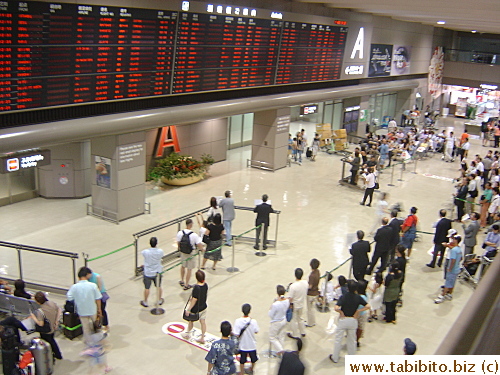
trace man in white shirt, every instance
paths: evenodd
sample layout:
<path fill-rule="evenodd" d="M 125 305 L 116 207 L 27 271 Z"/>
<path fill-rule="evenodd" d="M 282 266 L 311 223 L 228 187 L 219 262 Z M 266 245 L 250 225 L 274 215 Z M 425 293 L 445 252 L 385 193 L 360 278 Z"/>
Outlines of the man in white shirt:
<path fill-rule="evenodd" d="M 453 162 L 454 160 L 453 155 L 453 151 L 456 141 L 455 137 L 453 132 L 450 132 L 449 136 L 446 138 L 445 145 L 445 161 L 448 162 Z"/>
<path fill-rule="evenodd" d="M 242 307 L 243 317 L 236 319 L 233 328 L 233 334 L 239 337 L 240 362 L 241 374 L 245 374 L 244 367 L 247 360 L 247 356 L 249 356 L 251 361 L 251 373 L 253 374 L 255 363 L 258 359 L 257 354 L 257 345 L 255 336 L 259 331 L 259 327 L 256 320 L 248 316 L 251 310 L 251 304 L 244 304 Z"/>
<path fill-rule="evenodd" d="M 143 271 L 143 280 L 145 288 L 144 293 L 144 299 L 139 303 L 144 307 L 148 307 L 148 297 L 150 292 L 149 290 L 153 282 L 155 286 L 159 288 L 159 305 L 163 304 L 164 301 L 162 297 L 161 279 L 162 265 L 162 260 L 164 253 L 162 249 L 157 248 L 158 241 L 156 237 L 152 237 L 150 240 L 150 244 L 151 248 L 146 249 L 141 252 L 144 258 Z M 158 286 L 157 283 L 157 277 L 158 279 Z"/>
<path fill-rule="evenodd" d="M 192 219 L 187 219 L 185 222 L 187 228 L 178 232 L 176 238 L 182 262 L 180 271 L 181 279 L 179 282 L 180 285 L 185 291 L 193 287 L 189 283 L 192 271 L 196 266 L 195 249 L 201 250 L 203 249 L 202 240 L 198 235 L 191 230 L 193 223 Z M 189 242 L 185 244 L 183 240 L 185 234 L 189 240 Z"/>
<path fill-rule="evenodd" d="M 303 274 L 303 270 L 300 268 L 296 268 L 295 273 L 296 281 L 290 285 L 289 290 L 289 294 L 290 304 L 293 305 L 293 314 L 291 322 L 292 330 L 292 334 L 288 333 L 288 337 L 295 338 L 299 338 L 299 332 L 302 337 L 305 337 L 305 326 L 304 322 L 302 318 L 303 311 L 306 305 L 307 294 L 309 286 L 307 280 L 302 280 Z"/>
<path fill-rule="evenodd" d="M 389 132 L 393 132 L 394 133 L 397 129 L 397 124 L 395 120 L 393 119 L 391 119 L 388 123 L 388 130 Z"/>

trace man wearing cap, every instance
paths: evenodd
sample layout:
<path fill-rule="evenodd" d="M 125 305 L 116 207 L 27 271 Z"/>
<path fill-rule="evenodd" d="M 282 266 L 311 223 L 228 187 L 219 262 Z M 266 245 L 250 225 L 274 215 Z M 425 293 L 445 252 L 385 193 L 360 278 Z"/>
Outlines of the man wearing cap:
<path fill-rule="evenodd" d="M 425 266 L 432 268 L 435 268 L 436 262 L 438 255 L 440 257 L 437 263 L 438 267 L 442 266 L 444 256 L 445 248 L 442 244 L 447 242 L 447 234 L 450 229 L 452 224 L 450 219 L 446 218 L 447 211 L 443 209 L 439 210 L 440 220 L 435 223 L 435 235 L 433 240 L 434 244 L 433 257 L 430 263 Z"/>
<path fill-rule="evenodd" d="M 461 236 L 457 235 L 450 237 L 450 241 L 448 244 L 444 244 L 449 248 L 449 262 L 446 267 L 446 273 L 445 284 L 443 289 L 441 295 L 436 298 L 434 302 L 438 305 L 446 300 L 451 300 L 454 287 L 457 277 L 460 271 L 460 266 L 462 258 L 462 251 L 459 245 L 461 240 Z"/>
<path fill-rule="evenodd" d="M 415 343 L 409 338 L 406 338 L 404 341 L 404 346 L 403 350 L 405 355 L 414 355 L 417 349 L 417 347 Z"/>

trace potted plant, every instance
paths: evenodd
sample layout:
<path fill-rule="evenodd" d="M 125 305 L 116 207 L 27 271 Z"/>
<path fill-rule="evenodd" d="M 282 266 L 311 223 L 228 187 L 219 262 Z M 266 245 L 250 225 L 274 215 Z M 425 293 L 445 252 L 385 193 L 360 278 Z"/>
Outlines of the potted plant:
<path fill-rule="evenodd" d="M 197 160 L 191 156 L 181 155 L 177 153 L 173 152 L 166 157 L 157 161 L 156 166 L 151 169 L 149 174 L 150 178 L 164 182 L 164 184 L 181 186 L 191 184 L 199 181 L 204 178 L 210 165 L 212 165 L 215 161 L 211 155 L 205 154 L 201 155 L 201 160 Z"/>

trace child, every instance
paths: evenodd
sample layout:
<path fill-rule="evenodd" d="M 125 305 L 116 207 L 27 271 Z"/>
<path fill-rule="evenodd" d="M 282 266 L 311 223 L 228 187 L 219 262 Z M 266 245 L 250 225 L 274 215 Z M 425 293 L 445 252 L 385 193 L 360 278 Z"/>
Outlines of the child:
<path fill-rule="evenodd" d="M 334 300 L 335 293 L 334 291 L 334 287 L 332 279 L 333 279 L 333 275 L 329 273 L 328 273 L 326 281 L 325 280 L 319 290 L 319 299 L 318 306 L 320 309 L 323 305 L 324 300 L 325 302 L 325 306 L 329 306 Z"/>
<path fill-rule="evenodd" d="M 358 327 L 356 332 L 357 346 L 358 347 L 360 347 L 360 341 L 359 341 L 363 336 L 364 329 L 366 320 L 366 315 L 367 317 L 366 311 L 362 311 L 358 316 Z M 357 291 L 360 296 L 367 302 L 368 302 L 368 298 L 366 294 L 367 284 L 366 280 L 361 280 L 359 281 L 358 282 L 358 286 Z M 359 305 L 357 309 L 363 308 L 363 305 Z"/>
<path fill-rule="evenodd" d="M 107 365 L 106 353 L 107 345 L 106 338 L 107 334 L 102 331 L 100 326 L 94 325 L 94 333 L 90 335 L 87 349 L 80 353 L 81 356 L 88 356 L 90 359 L 91 368 L 89 373 L 94 375 L 93 368 L 96 368 L 98 374 L 101 374 L 101 368 L 104 367 L 104 374 L 108 373 L 113 369 Z"/>
<path fill-rule="evenodd" d="M 338 280 L 339 284 L 334 288 L 334 300 L 337 300 L 342 296 L 348 292 L 347 287 L 347 282 L 346 278 L 342 275 L 341 274 L 338 278 Z"/>
<path fill-rule="evenodd" d="M 368 317 L 368 322 L 372 322 L 373 319 L 378 320 L 377 311 L 379 309 L 382 307 L 383 291 L 382 292 L 383 278 L 382 273 L 377 272 L 374 277 L 371 281 L 368 287 L 370 293 L 370 297 L 369 295 L 371 309 L 369 319 Z"/>

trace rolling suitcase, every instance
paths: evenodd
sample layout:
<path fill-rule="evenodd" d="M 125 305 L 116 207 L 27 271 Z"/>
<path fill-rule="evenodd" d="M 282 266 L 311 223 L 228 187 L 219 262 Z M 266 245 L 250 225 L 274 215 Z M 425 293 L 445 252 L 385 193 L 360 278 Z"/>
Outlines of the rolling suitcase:
<path fill-rule="evenodd" d="M 63 315 L 63 332 L 66 337 L 72 340 L 76 337 L 80 336 L 83 332 L 82 325 L 81 327 L 81 322 L 77 314 L 71 312 L 65 311 Z"/>

